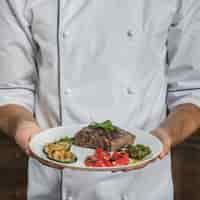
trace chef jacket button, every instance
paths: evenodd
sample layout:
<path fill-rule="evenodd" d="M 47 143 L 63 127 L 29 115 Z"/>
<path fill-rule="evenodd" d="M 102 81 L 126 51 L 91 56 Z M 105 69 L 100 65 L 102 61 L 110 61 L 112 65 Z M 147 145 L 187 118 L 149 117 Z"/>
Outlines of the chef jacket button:
<path fill-rule="evenodd" d="M 72 196 L 68 196 L 67 200 L 73 200 Z"/>
<path fill-rule="evenodd" d="M 63 196 L 62 198 L 63 200 L 67 200 L 67 196 Z"/>
<path fill-rule="evenodd" d="M 68 31 L 64 31 L 62 35 L 64 39 L 68 37 L 70 34 Z"/>
<path fill-rule="evenodd" d="M 134 33 L 132 30 L 128 30 L 127 32 L 127 36 L 131 38 L 133 37 Z"/>
<path fill-rule="evenodd" d="M 67 88 L 64 93 L 67 95 L 71 95 L 72 92 L 70 88 Z"/>
<path fill-rule="evenodd" d="M 122 194 L 122 200 L 128 200 L 128 196 L 124 194 L 123 196 Z"/>
<path fill-rule="evenodd" d="M 68 200 L 69 198 L 69 196 L 68 191 L 64 190 L 66 191 L 63 191 L 62 199 L 64 200 Z"/>
<path fill-rule="evenodd" d="M 127 93 L 130 95 L 134 94 L 134 90 L 131 88 L 127 88 Z"/>

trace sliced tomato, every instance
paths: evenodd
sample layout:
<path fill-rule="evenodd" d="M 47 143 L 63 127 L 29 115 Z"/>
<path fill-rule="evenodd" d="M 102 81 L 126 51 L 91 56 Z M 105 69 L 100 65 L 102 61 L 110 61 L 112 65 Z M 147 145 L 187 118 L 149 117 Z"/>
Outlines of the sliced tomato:
<path fill-rule="evenodd" d="M 96 157 L 100 160 L 110 160 L 111 158 L 111 154 L 110 153 L 105 151 L 101 148 L 97 148 L 95 153 Z"/>
<path fill-rule="evenodd" d="M 86 159 L 89 159 L 93 161 L 99 160 L 98 159 L 98 158 L 96 154 L 90 156 Z"/>
<path fill-rule="evenodd" d="M 127 165 L 129 162 L 129 158 L 127 153 L 122 152 L 120 155 L 120 156 L 116 161 L 117 164 L 120 165 Z"/>
<path fill-rule="evenodd" d="M 121 152 L 121 157 L 128 159 L 129 159 L 129 157 L 128 153 L 124 152 Z"/>
<path fill-rule="evenodd" d="M 116 161 L 112 161 L 112 166 L 117 166 L 117 162 Z"/>
<path fill-rule="evenodd" d="M 101 148 L 96 148 L 96 154 L 100 154 L 104 152 L 105 151 Z"/>
<path fill-rule="evenodd" d="M 96 166 L 94 167 L 106 167 L 105 163 L 101 160 L 97 160 L 94 165 Z"/>
<path fill-rule="evenodd" d="M 110 167 L 120 165 L 127 165 L 129 162 L 129 157 L 127 153 L 123 151 L 116 151 L 112 153 L 104 151 L 102 148 L 97 148 L 94 154 L 90 156 L 86 159 L 85 163 L 87 166 L 96 167 Z"/>
<path fill-rule="evenodd" d="M 129 161 L 123 158 L 119 158 L 121 159 L 116 160 L 117 165 L 126 165 L 130 162 Z"/>
<path fill-rule="evenodd" d="M 103 153 L 100 153 L 96 155 L 99 160 L 110 160 L 111 158 L 111 157 L 110 153 L 106 152 L 101 152 Z"/>
<path fill-rule="evenodd" d="M 94 167 L 94 162 L 93 162 L 90 160 L 85 160 L 85 165 L 89 167 Z"/>
<path fill-rule="evenodd" d="M 116 160 L 120 158 L 121 156 L 120 152 L 116 151 L 114 153 L 113 151 L 112 158 L 114 160 Z"/>
<path fill-rule="evenodd" d="M 104 160 L 104 165 L 105 163 L 106 167 L 110 167 L 113 166 L 112 161 L 106 160 Z"/>

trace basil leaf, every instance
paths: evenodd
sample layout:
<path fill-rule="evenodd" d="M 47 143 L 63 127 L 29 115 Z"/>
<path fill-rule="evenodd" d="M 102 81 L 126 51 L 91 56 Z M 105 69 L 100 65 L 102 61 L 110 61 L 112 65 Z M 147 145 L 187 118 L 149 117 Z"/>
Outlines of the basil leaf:
<path fill-rule="evenodd" d="M 101 128 L 108 132 L 112 132 L 116 130 L 115 126 L 114 128 L 112 122 L 110 120 L 106 120 L 106 121 L 99 123 L 95 122 L 89 125 L 89 127 L 96 128 Z"/>

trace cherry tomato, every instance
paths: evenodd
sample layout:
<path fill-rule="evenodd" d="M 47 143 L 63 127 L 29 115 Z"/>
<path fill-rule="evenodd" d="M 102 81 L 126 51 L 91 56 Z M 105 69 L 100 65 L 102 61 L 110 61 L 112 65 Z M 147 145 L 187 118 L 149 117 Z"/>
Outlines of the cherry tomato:
<path fill-rule="evenodd" d="M 123 152 L 120 154 L 120 159 L 119 157 L 116 161 L 118 165 L 127 165 L 129 162 L 129 158 L 127 153 Z"/>
<path fill-rule="evenodd" d="M 111 159 L 111 155 L 107 152 L 104 152 L 100 153 L 96 155 L 99 160 L 110 160 Z"/>
<path fill-rule="evenodd" d="M 116 161 L 117 165 L 127 165 L 128 164 L 128 160 L 124 159 L 125 158 L 121 158 L 117 160 Z"/>
<path fill-rule="evenodd" d="M 129 157 L 128 153 L 124 152 L 121 152 L 121 157 L 128 159 Z"/>
<path fill-rule="evenodd" d="M 101 160 L 97 160 L 94 165 L 96 166 L 94 167 L 105 167 L 106 166 L 104 162 Z"/>
<path fill-rule="evenodd" d="M 96 155 L 92 155 L 87 158 L 88 159 L 94 161 L 98 160 L 97 156 Z"/>
<path fill-rule="evenodd" d="M 86 160 L 85 163 L 85 165 L 90 167 L 94 167 L 94 162 L 93 162 L 90 160 Z"/>
<path fill-rule="evenodd" d="M 121 156 L 120 152 L 115 151 L 114 153 L 113 151 L 112 157 L 115 161 L 116 160 L 120 158 Z"/>
<path fill-rule="evenodd" d="M 96 154 L 100 154 L 101 153 L 105 151 L 101 148 L 96 148 Z"/>
<path fill-rule="evenodd" d="M 101 148 L 97 148 L 96 151 L 95 156 L 96 154 L 96 157 L 100 160 L 110 160 L 111 158 L 111 157 L 110 153 L 105 151 Z"/>
<path fill-rule="evenodd" d="M 106 167 L 110 167 L 113 166 L 112 161 L 106 160 L 104 160 L 104 165 L 105 163 Z"/>
<path fill-rule="evenodd" d="M 123 151 L 116 151 L 112 153 L 104 151 L 102 148 L 97 148 L 94 154 L 88 157 L 85 162 L 86 166 L 95 167 L 108 167 L 120 165 L 127 165 L 129 162 L 129 157 L 127 153 Z"/>
<path fill-rule="evenodd" d="M 117 162 L 116 161 L 112 161 L 112 166 L 117 166 Z"/>
<path fill-rule="evenodd" d="M 109 153 L 107 152 L 104 156 L 105 161 L 106 160 L 110 160 L 112 157 L 111 153 Z"/>

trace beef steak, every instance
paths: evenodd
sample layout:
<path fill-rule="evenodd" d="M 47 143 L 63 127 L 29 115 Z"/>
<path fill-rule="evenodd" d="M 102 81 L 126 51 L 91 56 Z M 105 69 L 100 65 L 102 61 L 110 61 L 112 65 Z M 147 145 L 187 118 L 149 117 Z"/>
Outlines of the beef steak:
<path fill-rule="evenodd" d="M 82 147 L 91 148 L 102 148 L 107 151 L 114 151 L 121 148 L 122 147 L 129 144 L 133 144 L 135 140 L 135 135 L 134 135 L 127 131 L 115 126 L 113 126 L 113 130 L 111 131 L 106 130 L 100 127 L 96 128 L 91 126 L 88 126 L 81 129 L 81 130 L 77 132 L 74 138 L 74 144 Z"/>

